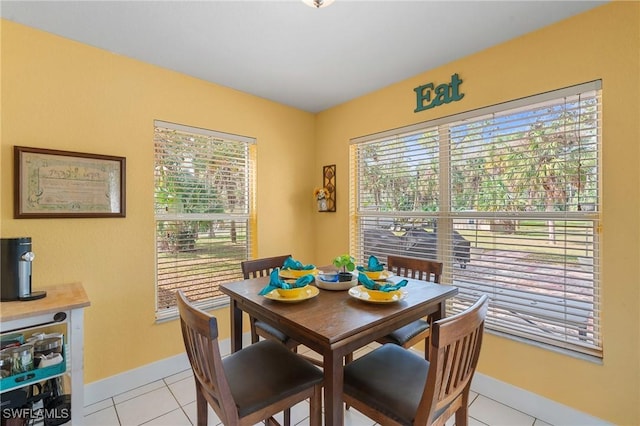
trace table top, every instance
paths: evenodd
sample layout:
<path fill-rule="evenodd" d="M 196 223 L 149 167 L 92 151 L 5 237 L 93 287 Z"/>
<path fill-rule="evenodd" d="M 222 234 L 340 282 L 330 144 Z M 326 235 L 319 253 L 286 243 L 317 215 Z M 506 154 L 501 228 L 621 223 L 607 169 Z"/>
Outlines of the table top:
<path fill-rule="evenodd" d="M 45 298 L 27 301 L 13 301 L 0 303 L 0 321 L 4 322 L 18 319 L 22 319 L 43 314 L 53 313 L 72 309 L 83 308 L 89 306 L 90 302 L 84 289 L 81 283 L 69 283 L 43 288 L 47 293 Z"/>
<path fill-rule="evenodd" d="M 259 317 L 262 317 L 285 331 L 301 330 L 315 341 L 320 342 L 326 347 L 373 328 L 394 322 L 394 317 L 402 317 L 413 316 L 417 319 L 424 316 L 426 305 L 435 306 L 458 293 L 456 287 L 409 279 L 407 286 L 402 288 L 407 294 L 402 300 L 391 303 L 372 303 L 352 297 L 346 291 L 319 290 L 318 296 L 296 303 L 285 303 L 267 298 L 258 294 L 261 289 L 269 283 L 269 277 L 261 277 L 220 285 L 221 291 L 237 301 L 241 309 Z M 397 282 L 401 277 L 395 277 Z"/>

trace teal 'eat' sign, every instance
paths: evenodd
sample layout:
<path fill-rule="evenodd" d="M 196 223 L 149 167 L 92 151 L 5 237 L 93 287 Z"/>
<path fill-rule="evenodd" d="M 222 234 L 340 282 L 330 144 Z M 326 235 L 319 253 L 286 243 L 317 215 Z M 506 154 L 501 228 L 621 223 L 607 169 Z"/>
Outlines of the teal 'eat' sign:
<path fill-rule="evenodd" d="M 459 78 L 458 74 L 451 75 L 451 82 L 439 85 L 434 88 L 434 83 L 429 83 L 415 88 L 414 91 L 416 94 L 416 108 L 414 112 L 418 112 L 451 102 L 458 101 L 464 97 L 464 94 L 459 92 L 459 87 L 463 81 Z"/>

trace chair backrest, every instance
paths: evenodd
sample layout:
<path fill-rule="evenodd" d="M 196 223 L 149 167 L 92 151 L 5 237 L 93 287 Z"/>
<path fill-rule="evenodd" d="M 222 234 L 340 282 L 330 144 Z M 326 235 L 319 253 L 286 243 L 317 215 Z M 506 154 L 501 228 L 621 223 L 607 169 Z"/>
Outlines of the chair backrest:
<path fill-rule="evenodd" d="M 440 278 L 442 274 L 443 264 L 439 262 L 422 259 L 390 255 L 387 255 L 387 264 L 388 270 L 400 276 L 415 279 L 440 283 Z"/>
<path fill-rule="evenodd" d="M 263 276 L 268 276 L 274 268 L 282 267 L 285 261 L 291 255 L 283 255 L 281 256 L 277 256 L 244 261 L 241 264 L 244 279 L 255 278 Z"/>
<path fill-rule="evenodd" d="M 467 403 L 469 389 L 477 364 L 481 347 L 484 328 L 484 323 L 488 309 L 488 295 L 482 295 L 479 300 L 466 310 L 458 314 L 436 321 L 432 326 L 430 345 L 430 365 L 423 395 L 419 406 L 415 424 L 431 424 L 435 415 L 447 407 L 447 414 L 441 417 L 444 421 L 463 404 Z"/>
<path fill-rule="evenodd" d="M 181 289 L 178 293 L 177 302 L 180 318 L 183 338 L 186 350 L 196 381 L 196 385 L 200 387 L 205 398 L 221 420 L 223 424 L 238 424 L 239 420 L 236 404 L 231 393 L 223 368 L 221 355 L 219 350 L 217 319 L 192 306 Z"/>

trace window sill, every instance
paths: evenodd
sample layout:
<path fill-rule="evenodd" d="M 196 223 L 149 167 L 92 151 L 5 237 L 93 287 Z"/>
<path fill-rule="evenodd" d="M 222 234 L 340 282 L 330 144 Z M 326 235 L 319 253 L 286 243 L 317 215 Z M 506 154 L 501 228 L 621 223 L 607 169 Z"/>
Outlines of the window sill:
<path fill-rule="evenodd" d="M 210 299 L 203 301 L 193 303 L 194 306 L 201 310 L 205 311 L 209 311 L 229 306 L 229 297 L 225 296 L 221 296 L 214 299 Z M 164 309 L 161 311 L 156 312 L 155 324 L 163 323 L 178 319 L 179 315 L 177 307 L 172 307 L 170 308 Z"/>

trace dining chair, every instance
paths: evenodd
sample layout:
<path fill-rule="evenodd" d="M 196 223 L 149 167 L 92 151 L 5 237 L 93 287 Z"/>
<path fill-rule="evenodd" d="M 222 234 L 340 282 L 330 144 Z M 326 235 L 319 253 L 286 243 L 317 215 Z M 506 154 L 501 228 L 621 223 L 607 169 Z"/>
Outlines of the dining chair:
<path fill-rule="evenodd" d="M 387 266 L 388 270 L 399 276 L 436 283 L 440 283 L 443 267 L 443 263 L 429 260 L 398 256 L 387 255 Z M 380 344 L 392 343 L 403 347 L 407 349 L 424 339 L 425 343 L 425 359 L 428 359 L 429 353 L 430 319 L 426 318 L 417 320 L 396 330 L 389 334 L 377 340 Z"/>
<path fill-rule="evenodd" d="M 241 262 L 241 267 L 244 279 L 247 279 L 268 276 L 275 268 L 282 267 L 285 261 L 290 255 L 277 256 L 250 260 Z M 279 341 L 295 352 L 299 343 L 290 338 L 278 329 L 263 321 L 250 317 L 251 342 L 254 343 L 258 342 L 260 337 L 273 340 Z"/>
<path fill-rule="evenodd" d="M 291 350 L 297 353 L 297 348 L 301 344 L 275 327 L 263 321 L 251 317 L 249 318 L 251 335 L 251 342 L 256 344 L 261 338 L 278 341 Z M 249 260 L 241 262 L 241 266 L 244 279 L 247 279 L 268 276 L 275 268 L 282 267 L 285 261 L 291 255 L 278 256 Z M 304 358 L 318 366 L 322 366 L 322 361 L 311 356 L 301 355 Z"/>
<path fill-rule="evenodd" d="M 252 425 L 264 421 L 267 425 L 278 424 L 272 416 L 284 410 L 284 425 L 290 426 L 290 410 L 292 406 L 308 399 L 310 404 L 310 424 L 314 426 L 321 424 L 321 402 L 323 374 L 321 370 L 275 341 L 265 340 L 258 342 L 222 358 L 219 348 L 217 319 L 192 305 L 181 290 L 176 294 L 184 343 L 194 375 L 196 387 L 197 425 L 202 426 L 207 425 L 209 404 L 224 425 Z"/>
<path fill-rule="evenodd" d="M 386 344 L 348 364 L 344 371 L 344 401 L 379 424 L 386 425 L 443 425 L 455 413 L 455 426 L 466 426 L 468 422 L 468 403 L 470 386 L 477 364 L 481 347 L 485 320 L 488 308 L 488 296 L 483 294 L 471 307 L 460 313 L 434 322 L 432 326 L 429 361 L 398 345 Z"/>

